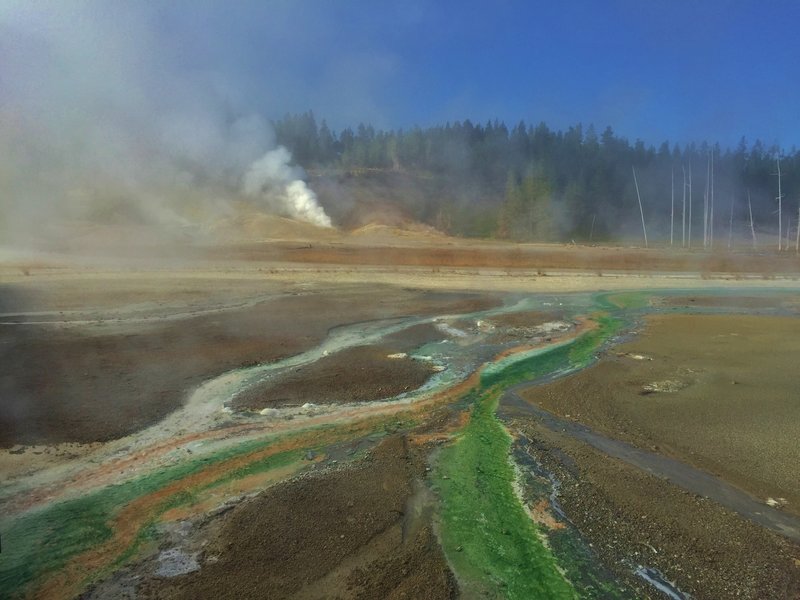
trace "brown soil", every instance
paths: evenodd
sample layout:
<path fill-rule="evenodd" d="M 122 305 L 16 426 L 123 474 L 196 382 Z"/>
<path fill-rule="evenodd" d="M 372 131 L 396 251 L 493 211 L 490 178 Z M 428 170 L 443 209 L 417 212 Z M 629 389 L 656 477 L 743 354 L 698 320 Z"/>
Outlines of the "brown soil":
<path fill-rule="evenodd" d="M 307 475 L 273 487 L 222 516 L 218 531 L 209 541 L 203 553 L 201 570 L 171 579 L 152 579 L 141 584 L 139 592 L 141 598 L 356 598 L 360 599 L 419 598 L 454 598 L 457 593 L 455 583 L 433 534 L 429 516 L 414 518 L 417 512 L 411 504 L 415 491 L 414 480 L 420 477 L 424 466 L 422 455 L 408 446 L 404 438 L 397 436 L 387 440 L 352 468 Z"/>
<path fill-rule="evenodd" d="M 297 368 L 251 389 L 237 397 L 234 402 L 234 407 L 258 410 L 268 407 L 299 405 L 306 403 L 323 404 L 364 402 L 388 398 L 418 388 L 434 373 L 433 364 L 408 358 L 386 358 L 391 354 L 402 352 L 402 346 L 372 345 L 350 348 L 322 358 L 312 364 Z"/>
<path fill-rule="evenodd" d="M 664 598 L 632 575 L 633 566 L 642 565 L 659 569 L 682 590 L 698 600 L 747 599 L 751 600 L 776 599 L 792 600 L 800 597 L 800 547 L 784 538 L 741 518 L 711 501 L 687 492 L 667 482 L 599 452 L 576 440 L 542 429 L 533 419 L 517 418 L 512 423 L 512 430 L 521 431 L 533 441 L 534 453 L 546 469 L 554 473 L 560 482 L 559 502 L 571 520 L 609 568 L 639 590 L 642 597 Z"/>
<path fill-rule="evenodd" d="M 526 398 L 548 410 L 584 423 L 611 437 L 625 440 L 647 449 L 654 449 L 718 475 L 764 500 L 769 497 L 787 499 L 785 510 L 800 514 L 800 404 L 797 400 L 796 358 L 800 350 L 800 321 L 794 318 L 708 315 L 661 315 L 648 318 L 645 335 L 616 349 L 600 363 L 573 376 L 522 392 Z"/>
<path fill-rule="evenodd" d="M 438 240 L 432 238 L 406 242 L 390 239 L 382 242 L 372 238 L 361 244 L 356 236 L 339 243 L 322 242 L 301 245 L 289 243 L 235 244 L 214 251 L 214 257 L 239 260 L 350 265 L 371 265 L 492 268 L 497 269 L 578 269 L 601 274 L 605 271 L 643 271 L 711 273 L 758 273 L 766 275 L 781 273 L 797 273 L 800 267 L 794 256 L 769 253 L 760 254 L 710 253 L 696 251 L 618 247 L 596 247 L 550 244 L 514 244 L 452 239 Z"/>
<path fill-rule="evenodd" d="M 182 403 L 188 391 L 206 379 L 243 365 L 272 361 L 301 352 L 322 341 L 330 328 L 346 323 L 408 315 L 419 315 L 477 310 L 498 304 L 497 298 L 468 294 L 409 290 L 376 286 L 340 287 L 298 295 L 269 299 L 250 307 L 173 320 L 164 319 L 128 327 L 113 309 L 103 308 L 92 315 L 113 319 L 114 325 L 61 326 L 5 325 L 0 330 L 0 448 L 20 444 L 105 441 L 127 435 L 163 418 Z M 33 297 L 26 309 L 67 307 L 74 301 L 75 287 L 56 287 L 65 298 L 47 298 L 45 288 L 32 290 L 27 286 L 9 287 L 17 292 L 7 295 L 6 308 L 19 311 L 19 304 Z M 160 297 L 170 300 L 169 290 L 174 290 L 178 299 L 194 283 L 164 279 L 142 283 L 147 290 L 157 286 Z M 107 299 L 98 287 L 92 286 L 90 297 L 103 307 L 117 307 L 122 300 L 119 290 L 111 285 Z M 205 306 L 193 292 L 191 302 L 178 310 L 202 310 Z M 230 303 L 238 286 L 232 283 Z M 15 322 L 27 317 L 14 317 Z"/>
<path fill-rule="evenodd" d="M 413 326 L 385 337 L 381 345 L 362 346 L 348 349 L 323 358 L 310 365 L 299 367 L 237 397 L 233 403 L 235 407 L 256 410 L 271 407 L 303 404 L 307 402 L 318 404 L 360 402 L 384 399 L 414 389 L 422 385 L 434 371 L 430 363 L 404 358 L 387 358 L 391 354 L 406 353 L 424 344 L 441 338 L 441 332 L 430 323 Z"/>

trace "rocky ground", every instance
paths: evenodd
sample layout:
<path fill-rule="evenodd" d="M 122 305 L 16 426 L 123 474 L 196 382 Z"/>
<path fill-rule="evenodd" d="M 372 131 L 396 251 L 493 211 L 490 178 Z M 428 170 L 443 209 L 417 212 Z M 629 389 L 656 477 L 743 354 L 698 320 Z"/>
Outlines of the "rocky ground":
<path fill-rule="evenodd" d="M 800 547 L 786 539 L 744 519 L 709 500 L 682 490 L 670 483 L 610 457 L 568 437 L 542 429 L 534 420 L 518 418 L 511 422 L 511 429 L 524 433 L 532 441 L 531 452 L 548 471 L 552 472 L 560 483 L 558 499 L 566 514 L 608 567 L 624 580 L 640 588 L 640 594 L 662 598 L 650 588 L 637 584 L 632 574 L 639 565 L 654 568 L 664 573 L 682 590 L 698 600 L 751 599 L 795 599 L 800 593 Z"/>

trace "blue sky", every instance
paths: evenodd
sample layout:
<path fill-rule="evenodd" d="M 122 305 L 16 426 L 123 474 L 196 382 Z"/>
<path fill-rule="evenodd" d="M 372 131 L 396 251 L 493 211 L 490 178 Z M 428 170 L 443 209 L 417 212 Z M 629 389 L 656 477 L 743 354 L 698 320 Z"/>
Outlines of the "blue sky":
<path fill-rule="evenodd" d="M 800 38 L 796 25 L 800 20 L 800 4 L 794 2 L 698 1 L 662 1 L 472 2 L 332 2 L 293 0 L 285 2 L 236 3 L 233 9 L 222 4 L 190 2 L 170 9 L 170 28 L 186 53 L 180 58 L 188 68 L 214 67 L 239 80 L 271 116 L 309 109 L 338 127 L 364 120 L 385 127 L 423 126 L 458 119 L 544 122 L 561 129 L 577 122 L 594 123 L 598 130 L 609 124 L 620 134 L 652 143 L 712 139 L 734 146 L 742 135 L 789 147 L 800 142 Z"/>
<path fill-rule="evenodd" d="M 278 0 L 240 1 L 176 0 L 169 2 L 74 2 L 86 8 L 77 21 L 98 18 L 98 23 L 116 23 L 118 32 L 79 50 L 82 56 L 107 54 L 105 45 L 117 46 L 127 30 L 148 56 L 144 81 L 160 83 L 180 77 L 210 83 L 235 110 L 259 112 L 270 118 L 310 109 L 337 129 L 364 121 L 385 128 L 423 126 L 468 118 L 475 121 L 499 118 L 512 125 L 521 119 L 533 124 L 544 121 L 554 128 L 593 123 L 599 132 L 607 125 L 630 139 L 640 138 L 651 144 L 711 140 L 733 147 L 742 137 L 788 148 L 800 144 L 800 34 L 800 4 L 793 2 L 714 0 L 634 0 L 538 2 L 496 1 L 370 1 Z M 42 1 L 0 3 L 0 18 L 34 5 L 45 11 L 71 4 Z"/>

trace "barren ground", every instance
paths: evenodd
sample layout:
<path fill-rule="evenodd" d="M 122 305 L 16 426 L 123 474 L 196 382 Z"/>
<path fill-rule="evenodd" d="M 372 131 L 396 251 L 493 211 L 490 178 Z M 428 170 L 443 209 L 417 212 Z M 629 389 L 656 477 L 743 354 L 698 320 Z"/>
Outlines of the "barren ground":
<path fill-rule="evenodd" d="M 800 594 L 799 546 L 740 517 L 709 500 L 683 490 L 666 481 L 612 458 L 568 437 L 547 431 L 530 418 L 512 421 L 512 428 L 523 433 L 534 441 L 533 453 L 560 481 L 559 500 L 569 518 L 590 541 L 608 566 L 622 578 L 629 577 L 631 562 L 653 566 L 668 574 L 681 590 L 700 600 L 717 600 L 725 598 L 769 598 L 793 600 Z"/>
<path fill-rule="evenodd" d="M 680 289 L 657 300 L 658 310 L 751 311 L 785 316 L 659 315 L 648 317 L 645 334 L 610 350 L 598 365 L 528 392 L 529 399 L 608 434 L 698 466 L 759 496 L 786 499 L 784 510 L 800 514 L 795 356 L 800 352 L 796 294 L 769 295 L 770 290 L 797 289 L 798 261 L 791 256 L 718 254 L 650 249 L 497 244 L 415 236 L 385 239 L 370 234 L 193 248 L 180 260 L 154 268 L 151 260 L 77 263 L 50 257 L 0 263 L 0 467 L 12 482 L 2 495 L 4 513 L 33 518 L 66 500 L 89 498 L 86 511 L 24 531 L 17 539 L 37 538 L 28 562 L 67 556 L 13 592 L 56 598 L 74 597 L 95 577 L 86 598 L 292 597 L 297 598 L 450 598 L 471 593 L 460 586 L 442 550 L 427 466 L 435 445 L 453 443 L 470 417 L 463 396 L 478 384 L 478 375 L 463 373 L 442 390 L 409 403 L 373 402 L 418 389 L 433 373 L 430 363 L 396 356 L 447 337 L 447 360 L 505 355 L 551 343 L 543 324 L 572 319 L 564 293 L 606 290 Z M 508 427 L 533 439 L 536 458 L 562 482 L 559 500 L 584 540 L 595 548 L 604 565 L 649 598 L 663 597 L 633 576 L 632 560 L 655 566 L 698 600 L 796 598 L 800 592 L 800 548 L 715 504 L 537 425 L 535 419 L 516 417 Z M 357 339 L 335 352 L 273 374 L 234 396 L 222 397 L 256 365 L 268 365 L 314 349 L 346 325 L 358 332 L 419 316 L 448 316 L 444 323 L 421 323 L 361 344 Z M 159 556 L 176 538 L 194 547 L 199 568 L 159 576 Z M 475 319 L 458 315 L 511 304 L 538 293 L 537 307 Z M 0 586 L 23 576 L 5 566 L 18 557 L 4 545 L 0 561 Z M 189 399 L 203 391 L 199 420 L 183 423 Z M 323 405 L 317 414 L 281 412 L 308 403 Z M 77 529 L 71 554 L 60 545 L 60 535 Z M 162 436 L 144 439 L 150 425 L 166 423 Z M 705 289 L 737 288 L 730 296 L 706 296 Z M 278 416 L 236 411 L 274 407 Z M 477 490 L 492 484 L 479 473 L 472 484 Z M 153 534 L 151 527 L 170 529 L 172 537 Z"/>
<path fill-rule="evenodd" d="M 762 498 L 786 498 L 785 510 L 800 514 L 800 419 L 800 402 L 797 397 L 796 358 L 800 352 L 800 323 L 794 318 L 715 315 L 656 315 L 648 318 L 644 333 L 631 342 L 616 347 L 600 363 L 577 374 L 548 385 L 528 389 L 524 396 L 550 411 L 584 423 L 615 438 L 626 440 L 645 448 L 653 449 L 717 474 Z"/>

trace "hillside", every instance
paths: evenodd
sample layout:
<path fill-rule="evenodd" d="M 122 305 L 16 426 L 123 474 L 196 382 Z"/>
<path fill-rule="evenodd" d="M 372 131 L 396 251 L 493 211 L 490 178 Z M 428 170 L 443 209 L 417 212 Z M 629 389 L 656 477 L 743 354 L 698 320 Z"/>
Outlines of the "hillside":
<path fill-rule="evenodd" d="M 363 124 L 334 133 L 323 123 L 319 128 L 311 112 L 273 122 L 278 138 L 310 176 L 310 184 L 335 222 L 347 230 L 375 220 L 393 223 L 399 219 L 423 222 L 451 235 L 531 241 L 590 241 L 641 240 L 643 216 L 651 242 L 677 238 L 693 245 L 711 246 L 711 240 L 727 238 L 729 224 L 734 237 L 750 238 L 751 212 L 754 228 L 771 236 L 793 236 L 796 229 L 800 183 L 800 152 L 743 140 L 733 149 L 709 142 L 678 145 L 664 141 L 658 147 L 620 137 L 608 126 L 600 134 L 594 127 L 578 124 L 563 131 L 552 130 L 545 124 L 508 126 L 499 120 L 476 125 L 468 120 L 423 128 L 382 131 Z M 778 161 L 781 167 L 782 219 L 778 224 Z"/>

